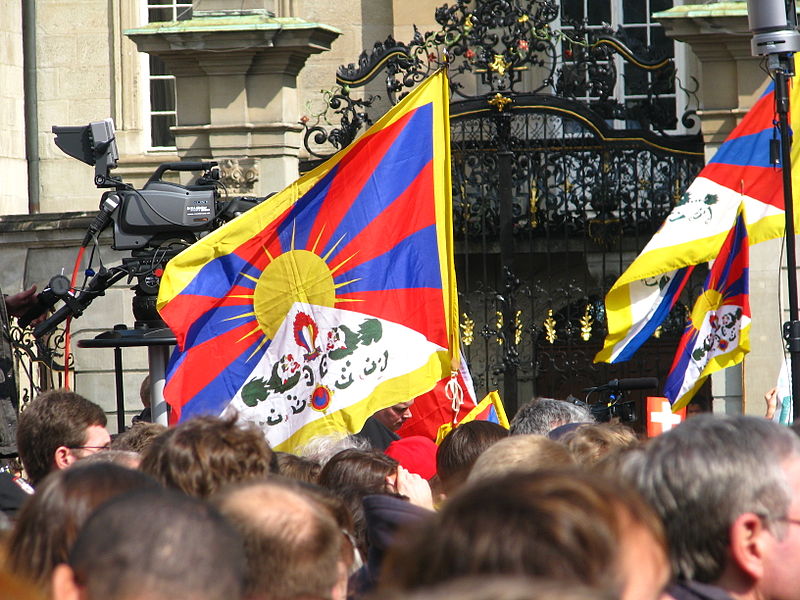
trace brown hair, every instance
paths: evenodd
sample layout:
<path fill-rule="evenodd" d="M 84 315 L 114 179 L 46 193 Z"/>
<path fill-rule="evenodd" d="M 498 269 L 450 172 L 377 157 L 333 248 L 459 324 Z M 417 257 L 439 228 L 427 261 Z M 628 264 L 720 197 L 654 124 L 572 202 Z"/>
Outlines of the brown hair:
<path fill-rule="evenodd" d="M 157 482 L 143 473 L 107 462 L 103 463 L 79 463 L 68 469 L 54 472 L 45 478 L 34 494 L 23 506 L 8 542 L 8 564 L 13 572 L 21 574 L 39 585 L 43 590 L 47 588 L 53 568 L 59 563 L 66 562 L 69 550 L 81 526 L 95 508 L 107 500 L 120 494 L 138 489 L 159 488 Z"/>
<path fill-rule="evenodd" d="M 111 448 L 117 450 L 123 450 L 137 452 L 141 454 L 147 449 L 154 439 L 167 430 L 166 426 L 161 424 L 142 421 L 138 421 L 133 423 L 131 427 L 125 431 L 117 435 L 112 441 Z"/>
<path fill-rule="evenodd" d="M 35 487 L 54 467 L 56 450 L 62 446 L 70 448 L 82 446 L 86 440 L 86 430 L 92 426 L 106 427 L 107 419 L 102 409 L 97 405 L 76 393 L 61 389 L 45 392 L 30 402 L 20 414 L 17 431 L 17 443 L 19 454 L 29 479 Z"/>
<path fill-rule="evenodd" d="M 235 483 L 266 477 L 273 471 L 272 466 L 274 455 L 260 430 L 250 424 L 238 425 L 235 416 L 224 418 L 204 416 L 193 418 L 170 429 L 155 438 L 143 455 L 141 469 L 166 486 L 180 490 L 189 495 L 204 498 L 214 493 L 226 484 Z"/>
<path fill-rule="evenodd" d="M 660 546 L 664 548 L 664 535 L 656 516 L 631 489 L 586 472 L 566 469 L 562 471 L 540 471 L 533 473 L 514 473 L 506 477 L 468 486 L 444 504 L 442 510 L 404 543 L 398 544 L 385 563 L 382 576 L 383 585 L 407 590 L 418 589 L 467 575 L 509 574 L 548 578 L 579 583 L 600 589 L 620 590 L 623 583 L 618 569 L 620 541 L 623 531 L 633 523 L 644 526 Z"/>
<path fill-rule="evenodd" d="M 346 449 L 333 456 L 322 469 L 319 475 L 318 484 L 332 490 L 353 489 L 364 495 L 385 493 L 391 491 L 386 484 L 386 477 L 396 472 L 398 465 L 397 461 L 377 451 L 369 450 Z"/>
<path fill-rule="evenodd" d="M 84 588 L 86 598 L 93 600 L 129 600 L 133 598 L 146 598 L 150 600 L 171 600 L 175 598 L 198 600 L 237 600 L 242 597 L 245 575 L 245 558 L 241 538 L 231 525 L 208 503 L 177 492 L 160 490 L 142 490 L 119 496 L 105 503 L 88 518 L 69 553 L 68 563 L 74 574 L 74 582 Z"/>
<path fill-rule="evenodd" d="M 500 425 L 487 421 L 471 421 L 458 426 L 448 434 L 439 445 L 436 456 L 437 474 L 446 494 L 450 494 L 463 484 L 477 459 L 485 450 L 496 442 L 508 437 L 508 431 Z"/>
<path fill-rule="evenodd" d="M 338 575 L 337 564 L 340 556 L 341 534 L 330 513 L 308 498 L 304 497 L 297 488 L 272 479 L 268 482 L 250 483 L 230 489 L 214 499 L 215 504 L 243 538 L 247 563 L 245 593 L 246 597 L 275 600 L 288 600 L 300 597 L 329 598 Z"/>
<path fill-rule="evenodd" d="M 279 474 L 290 479 L 311 483 L 316 483 L 322 468 L 319 463 L 309 458 L 300 457 L 296 455 L 284 452 L 276 452 L 276 458 Z"/>
<path fill-rule="evenodd" d="M 639 445 L 639 440 L 634 430 L 624 424 L 616 423 L 602 423 L 581 425 L 563 437 L 562 441 L 573 455 L 578 463 L 587 466 L 593 466 L 610 453 Z"/>

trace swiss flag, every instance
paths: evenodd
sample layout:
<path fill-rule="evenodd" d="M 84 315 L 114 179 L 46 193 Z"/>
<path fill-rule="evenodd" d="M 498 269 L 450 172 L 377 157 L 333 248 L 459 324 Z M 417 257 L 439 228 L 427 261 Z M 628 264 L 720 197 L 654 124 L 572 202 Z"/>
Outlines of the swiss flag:
<path fill-rule="evenodd" d="M 646 424 L 648 437 L 654 437 L 673 428 L 686 419 L 686 408 L 684 407 L 676 412 L 672 413 L 672 407 L 668 399 L 664 397 L 646 397 Z"/>

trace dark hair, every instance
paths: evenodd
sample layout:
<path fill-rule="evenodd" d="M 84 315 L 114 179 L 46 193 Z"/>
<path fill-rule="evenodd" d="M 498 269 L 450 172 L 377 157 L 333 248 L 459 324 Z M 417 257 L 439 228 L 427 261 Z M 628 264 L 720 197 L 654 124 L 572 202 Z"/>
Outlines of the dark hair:
<path fill-rule="evenodd" d="M 59 563 L 66 562 L 69 550 L 82 524 L 96 507 L 113 497 L 133 490 L 159 487 L 156 481 L 140 472 L 107 462 L 103 463 L 79 463 L 68 469 L 54 472 L 46 477 L 33 495 L 22 508 L 8 542 L 8 563 L 13 571 L 23 575 L 43 589 L 47 588 L 53 568 Z"/>
<path fill-rule="evenodd" d="M 154 439 L 163 433 L 167 430 L 166 426 L 161 424 L 142 421 L 138 421 L 133 423 L 130 428 L 114 437 L 111 444 L 111 448 L 117 450 L 123 450 L 142 453 L 147 449 Z"/>
<path fill-rule="evenodd" d="M 279 474 L 290 479 L 311 483 L 316 483 L 322 468 L 319 463 L 311 459 L 284 452 L 275 452 L 278 469 Z"/>
<path fill-rule="evenodd" d="M 235 416 L 224 418 L 203 416 L 193 418 L 170 429 L 155 438 L 143 455 L 141 470 L 150 474 L 166 486 L 200 498 L 208 497 L 225 485 L 266 477 L 272 472 L 271 467 L 274 455 L 261 431 L 251 424 L 238 425 Z"/>
<path fill-rule="evenodd" d="M 632 523 L 643 525 L 663 548 L 664 537 L 658 521 L 641 499 L 629 488 L 585 472 L 565 469 L 560 471 L 539 471 L 532 473 L 515 473 L 506 477 L 468 486 L 445 503 L 440 512 L 424 524 L 409 541 L 397 545 L 384 564 L 383 585 L 407 590 L 418 589 L 467 575 L 507 574 L 549 578 L 579 583 L 600 589 L 620 591 L 623 583 L 618 569 L 620 540 L 623 531 Z"/>
<path fill-rule="evenodd" d="M 355 544 L 362 557 L 367 557 L 366 525 L 362 500 L 366 495 L 391 493 L 395 492 L 386 482 L 387 477 L 397 472 L 398 462 L 378 451 L 370 450 L 346 449 L 334 455 L 325 465 L 319 475 L 318 484 L 324 488 L 332 491 L 343 500 L 352 516 Z"/>
<path fill-rule="evenodd" d="M 500 425 L 487 421 L 470 421 L 459 426 L 450 432 L 439 445 L 436 456 L 437 474 L 444 488 L 445 493 L 450 494 L 463 484 L 475 462 L 482 452 L 496 442 L 508 436 L 508 431 Z"/>
<path fill-rule="evenodd" d="M 319 473 L 318 484 L 332 490 L 341 490 L 350 489 L 355 490 L 364 495 L 385 493 L 391 491 L 386 482 L 386 477 L 396 472 L 398 465 L 397 461 L 377 451 L 369 450 L 346 449 L 334 455 L 325 465 Z"/>
<path fill-rule="evenodd" d="M 65 390 L 52 390 L 42 394 L 30 402 L 20 414 L 17 431 L 17 441 L 18 451 L 30 482 L 35 486 L 54 468 L 56 450 L 62 446 L 70 448 L 82 446 L 86 440 L 86 430 L 92 426 L 106 427 L 107 419 L 105 413 L 98 405 L 75 393 Z"/>
<path fill-rule="evenodd" d="M 85 588 L 89 600 L 125 600 L 136 596 L 153 600 L 170 600 L 174 598 L 191 598 L 195 600 L 236 600 L 242 596 L 245 572 L 245 559 L 241 538 L 212 506 L 195 498 L 165 490 L 149 490 L 118 497 L 104 504 L 89 518 L 80 532 L 69 555 L 68 563 L 74 573 L 75 582 Z"/>
<path fill-rule="evenodd" d="M 340 530 L 330 513 L 310 498 L 304 496 L 297 486 L 276 480 L 253 482 L 229 489 L 214 499 L 215 503 L 226 518 L 242 536 L 248 565 L 245 593 L 247 597 L 275 600 L 292 600 L 300 597 L 328 598 L 338 577 L 337 565 L 342 541 Z"/>

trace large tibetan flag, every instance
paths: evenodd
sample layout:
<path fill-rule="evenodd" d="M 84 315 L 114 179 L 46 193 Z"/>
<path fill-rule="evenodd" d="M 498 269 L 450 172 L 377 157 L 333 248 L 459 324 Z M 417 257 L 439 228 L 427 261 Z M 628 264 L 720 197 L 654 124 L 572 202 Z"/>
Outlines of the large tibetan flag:
<path fill-rule="evenodd" d="M 675 411 L 685 407 L 710 374 L 741 362 L 750 348 L 749 335 L 751 313 L 749 302 L 749 260 L 748 233 L 744 214 L 739 212 L 734 226 L 728 234 L 706 280 L 703 291 L 695 303 L 688 324 L 679 344 L 673 364 L 664 387 L 664 394 L 669 400 Z"/>
<path fill-rule="evenodd" d="M 172 409 L 172 421 L 231 410 L 262 428 L 273 447 L 290 451 L 318 434 L 358 430 L 373 412 L 423 394 L 451 372 L 452 356 L 458 357 L 457 300 L 453 267 L 448 97 L 448 83 L 443 71 L 429 77 L 354 143 L 273 197 L 191 246 L 168 264 L 162 280 L 158 303 L 161 315 L 176 335 L 178 347 L 168 367 L 164 394 Z"/>
<path fill-rule="evenodd" d="M 699 174 L 641 253 L 614 284 L 606 297 L 608 332 L 603 349 L 595 356 L 595 361 L 614 363 L 625 361 L 653 334 L 675 304 L 694 266 L 714 259 L 733 225 L 740 205 L 744 203 L 750 242 L 757 243 L 782 236 L 784 231 L 784 204 L 781 167 L 772 163 L 770 152 L 771 140 L 777 138 L 774 86 L 770 86 Z M 794 131 L 800 130 L 800 111 L 791 111 L 791 123 Z M 789 97 L 793 107 L 800 98 L 800 86 L 794 86 Z M 800 164 L 800 145 L 794 145 L 791 152 L 793 164 Z M 795 168 L 792 175 L 795 190 L 800 190 L 800 170 Z"/>

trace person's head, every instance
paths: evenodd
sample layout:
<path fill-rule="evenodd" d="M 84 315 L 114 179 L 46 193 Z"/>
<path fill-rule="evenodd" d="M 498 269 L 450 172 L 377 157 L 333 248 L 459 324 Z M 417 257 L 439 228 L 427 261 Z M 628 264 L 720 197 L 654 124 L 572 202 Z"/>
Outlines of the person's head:
<path fill-rule="evenodd" d="M 52 580 L 53 600 L 172 600 L 179 598 L 198 600 L 237 600 L 242 598 L 245 574 L 245 558 L 241 538 L 214 508 L 198 499 L 167 490 L 148 490 L 117 497 L 104 504 L 85 522 L 70 552 L 67 563 L 56 566 Z"/>
<path fill-rule="evenodd" d="M 132 469 L 138 469 L 141 463 L 141 455 L 136 452 L 113 449 L 113 448 L 106 451 L 96 453 L 89 456 L 82 460 L 82 463 L 94 463 L 99 462 L 114 463 Z"/>
<path fill-rule="evenodd" d="M 130 451 L 136 452 L 142 455 L 155 438 L 166 431 L 167 427 L 161 424 L 142 421 L 137 421 L 132 424 L 130 428 L 119 434 L 111 441 L 111 449 Z"/>
<path fill-rule="evenodd" d="M 143 407 L 148 408 L 151 406 L 151 393 L 150 376 L 149 374 L 145 376 L 140 385 L 140 399 Z"/>
<path fill-rule="evenodd" d="M 412 417 L 411 407 L 415 401 L 411 400 L 406 402 L 396 404 L 387 408 L 377 411 L 373 416 L 375 419 L 392 431 L 397 431 L 402 425 L 406 421 Z"/>
<path fill-rule="evenodd" d="M 342 536 L 331 514 L 315 502 L 287 484 L 274 480 L 266 482 L 252 483 L 231 488 L 213 499 L 217 507 L 243 538 L 247 564 L 245 597 L 254 600 L 292 600 L 298 598 L 329 599 L 333 595 L 340 573 L 337 567 L 340 556 Z"/>
<path fill-rule="evenodd" d="M 573 431 L 565 435 L 561 440 L 573 455 L 579 464 L 589 467 L 594 465 L 609 454 L 626 448 L 638 446 L 640 442 L 634 431 L 628 426 L 618 423 L 598 423 L 580 425 Z"/>
<path fill-rule="evenodd" d="M 254 425 L 236 423 L 236 417 L 220 418 L 207 416 L 193 418 L 161 434 L 152 442 L 143 455 L 141 469 L 168 487 L 175 488 L 187 494 L 203 498 L 213 494 L 224 485 L 267 477 L 273 470 L 274 455 L 263 435 Z"/>
<path fill-rule="evenodd" d="M 800 581 L 780 565 L 796 564 L 800 557 L 800 529 L 794 520 L 800 521 L 800 440 L 788 429 L 760 417 L 699 415 L 652 439 L 623 470 L 659 514 L 665 524 L 673 568 L 679 578 L 730 587 L 756 589 L 762 598 L 783 598 L 775 587 L 795 593 L 800 587 Z"/>
<path fill-rule="evenodd" d="M 593 589 L 577 583 L 508 575 L 493 575 L 495 576 L 465 577 L 412 592 L 383 593 L 380 600 L 557 600 L 618 600 L 618 596 L 606 591 Z"/>
<path fill-rule="evenodd" d="M 446 435 L 438 447 L 436 456 L 437 472 L 446 495 L 450 495 L 463 484 L 477 459 L 485 450 L 496 442 L 509 436 L 508 431 L 498 424 L 487 421 L 471 421 L 458 426 Z"/>
<path fill-rule="evenodd" d="M 389 589 L 415 590 L 468 575 L 523 575 L 581 584 L 613 593 L 624 600 L 656 600 L 669 577 L 662 526 L 652 511 L 634 491 L 625 485 L 577 470 L 513 473 L 504 478 L 467 486 L 445 503 L 440 512 L 422 526 L 410 540 L 397 546 L 384 565 L 382 584 Z"/>
<path fill-rule="evenodd" d="M 319 485 L 332 490 L 351 489 L 358 490 L 362 495 L 386 493 L 392 490 L 392 481 L 396 474 L 398 465 L 397 461 L 377 451 L 348 449 L 340 452 L 332 457 L 321 470 L 318 480 Z"/>
<path fill-rule="evenodd" d="M 399 464 L 410 472 L 421 476 L 424 480 L 431 480 L 436 474 L 436 460 L 437 446 L 432 440 L 424 436 L 414 435 L 395 440 L 384 450 L 384 454 L 398 461 Z"/>
<path fill-rule="evenodd" d="M 31 483 L 35 486 L 51 471 L 66 468 L 78 460 L 108 447 L 111 439 L 105 428 L 107 422 L 106 415 L 100 407 L 76 393 L 65 390 L 51 390 L 42 394 L 30 402 L 20 414 L 17 431 L 17 443 L 19 455 Z"/>
<path fill-rule="evenodd" d="M 362 500 L 366 495 L 392 493 L 396 491 L 396 482 L 398 465 L 397 461 L 375 450 L 361 450 L 349 449 L 340 452 L 332 457 L 325 465 L 320 473 L 318 480 L 319 485 L 335 493 L 344 501 L 353 517 L 353 531 L 357 547 L 362 557 L 367 555 L 366 525 Z"/>
<path fill-rule="evenodd" d="M 575 460 L 567 448 L 562 444 L 539 435 L 518 435 L 508 437 L 495 443 L 478 457 L 467 479 L 469 484 L 479 481 L 484 481 L 506 475 L 510 473 L 531 472 L 538 470 L 574 466 Z"/>
<path fill-rule="evenodd" d="M 49 583 L 53 568 L 58 564 L 67 560 L 68 552 L 81 526 L 93 510 L 108 499 L 133 490 L 159 487 L 155 480 L 140 472 L 110 463 L 90 463 L 86 460 L 69 469 L 54 472 L 47 476 L 37 488 L 35 493 L 25 504 L 20 512 L 8 542 L 8 561 L 14 572 L 23 575 L 44 589 Z"/>
<path fill-rule="evenodd" d="M 372 447 L 368 440 L 356 435 L 350 435 L 340 432 L 323 435 L 318 435 L 313 437 L 300 448 L 298 452 L 299 456 L 313 460 L 323 466 L 335 455 L 344 450 L 352 449 L 357 450 L 371 450 Z"/>
<path fill-rule="evenodd" d="M 521 406 L 510 424 L 509 435 L 532 434 L 545 435 L 555 428 L 569 423 L 594 422 L 595 420 L 588 408 L 561 400 L 539 397 Z"/>
<path fill-rule="evenodd" d="M 318 479 L 321 468 L 320 464 L 311 459 L 284 452 L 275 452 L 279 474 L 290 479 L 312 483 L 316 483 Z"/>

